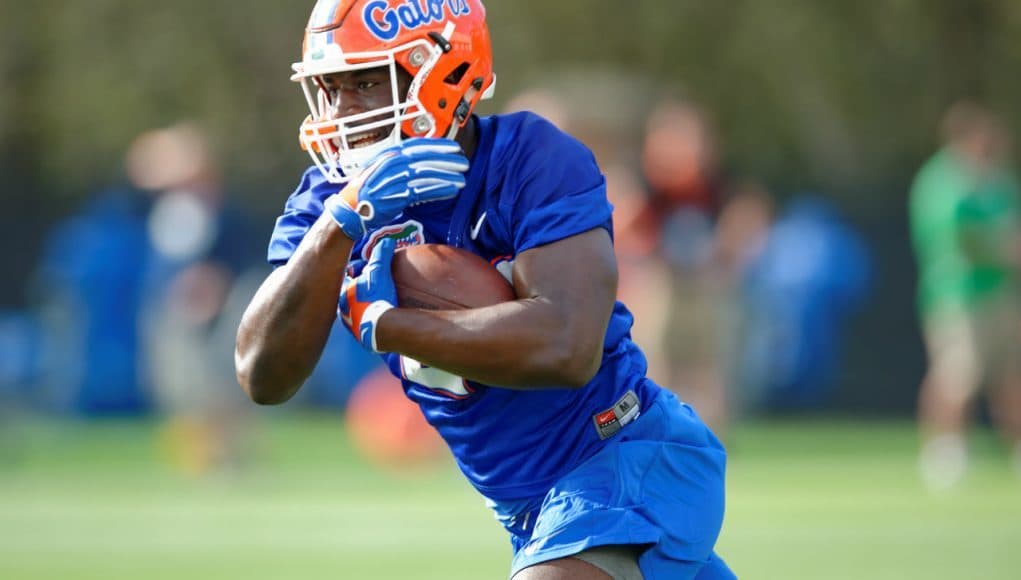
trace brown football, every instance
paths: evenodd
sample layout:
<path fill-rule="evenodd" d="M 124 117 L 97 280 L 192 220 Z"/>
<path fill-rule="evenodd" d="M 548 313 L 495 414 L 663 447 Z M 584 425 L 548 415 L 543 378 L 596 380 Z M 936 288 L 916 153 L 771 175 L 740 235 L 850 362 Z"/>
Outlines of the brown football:
<path fill-rule="evenodd" d="M 392 272 L 400 306 L 434 310 L 453 310 L 488 306 L 516 299 L 513 288 L 495 267 L 482 258 L 463 249 L 439 244 L 426 244 L 406 247 L 398 250 L 395 254 L 392 266 Z"/>

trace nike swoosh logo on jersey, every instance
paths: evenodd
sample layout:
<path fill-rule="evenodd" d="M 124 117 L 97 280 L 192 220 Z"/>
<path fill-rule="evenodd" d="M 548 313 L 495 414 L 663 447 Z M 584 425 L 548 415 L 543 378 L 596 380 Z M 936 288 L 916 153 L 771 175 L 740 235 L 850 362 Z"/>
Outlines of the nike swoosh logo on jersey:
<path fill-rule="evenodd" d="M 487 217 L 488 212 L 484 212 L 474 226 L 470 232 L 470 236 L 472 240 L 476 240 Z"/>

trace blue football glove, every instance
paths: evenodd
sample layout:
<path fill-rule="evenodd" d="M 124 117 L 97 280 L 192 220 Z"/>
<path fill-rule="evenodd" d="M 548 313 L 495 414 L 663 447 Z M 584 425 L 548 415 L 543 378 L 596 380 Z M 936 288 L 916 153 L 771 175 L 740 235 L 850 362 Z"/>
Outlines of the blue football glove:
<path fill-rule="evenodd" d="M 368 232 L 395 220 L 408 206 L 455 197 L 465 185 L 464 173 L 470 165 L 456 142 L 448 139 L 414 138 L 381 152 L 373 162 L 342 190 L 325 201 L 325 208 L 348 237 L 357 242 Z"/>
<path fill-rule="evenodd" d="M 378 353 L 376 338 L 376 325 L 381 315 L 397 305 L 397 295 L 391 272 L 391 266 L 396 244 L 392 238 L 383 238 L 375 246 L 367 263 L 362 261 L 352 263 L 341 289 L 338 305 L 338 312 L 343 322 L 364 347 Z"/>

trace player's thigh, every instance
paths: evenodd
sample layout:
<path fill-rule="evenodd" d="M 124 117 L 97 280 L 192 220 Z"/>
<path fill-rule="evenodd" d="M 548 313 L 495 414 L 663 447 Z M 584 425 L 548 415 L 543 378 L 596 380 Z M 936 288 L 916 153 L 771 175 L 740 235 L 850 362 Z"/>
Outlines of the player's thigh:
<path fill-rule="evenodd" d="M 515 574 L 511 580 L 617 580 L 592 564 L 576 558 L 569 557 L 540 563 L 526 568 Z"/>
<path fill-rule="evenodd" d="M 542 563 L 526 568 L 514 576 L 513 580 L 565 580 L 577 578 L 589 578 L 599 580 L 644 580 L 637 560 L 646 546 L 634 545 L 608 545 L 590 548 L 570 557 Z M 536 575 L 524 575 L 529 572 Z"/>

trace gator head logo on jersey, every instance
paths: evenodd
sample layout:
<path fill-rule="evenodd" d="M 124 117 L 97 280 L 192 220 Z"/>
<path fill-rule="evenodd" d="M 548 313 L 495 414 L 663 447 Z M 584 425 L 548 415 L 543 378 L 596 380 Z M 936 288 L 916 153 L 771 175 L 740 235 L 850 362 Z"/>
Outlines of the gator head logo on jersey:
<path fill-rule="evenodd" d="M 403 223 L 384 227 L 372 233 L 361 250 L 362 259 L 368 260 L 375 245 L 385 238 L 392 238 L 395 242 L 395 250 L 416 245 L 421 245 L 425 243 L 424 228 L 422 224 L 414 219 Z"/>

